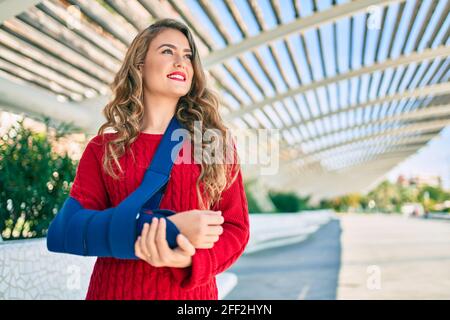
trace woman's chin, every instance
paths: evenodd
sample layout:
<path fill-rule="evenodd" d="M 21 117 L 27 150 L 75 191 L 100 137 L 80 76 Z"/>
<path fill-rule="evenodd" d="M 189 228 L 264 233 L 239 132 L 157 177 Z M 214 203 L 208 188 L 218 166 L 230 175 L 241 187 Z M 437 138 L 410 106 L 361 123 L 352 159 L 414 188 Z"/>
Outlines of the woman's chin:
<path fill-rule="evenodd" d="M 189 92 L 186 90 L 171 90 L 169 94 L 168 92 L 168 95 L 173 96 L 180 97 L 184 96 Z"/>

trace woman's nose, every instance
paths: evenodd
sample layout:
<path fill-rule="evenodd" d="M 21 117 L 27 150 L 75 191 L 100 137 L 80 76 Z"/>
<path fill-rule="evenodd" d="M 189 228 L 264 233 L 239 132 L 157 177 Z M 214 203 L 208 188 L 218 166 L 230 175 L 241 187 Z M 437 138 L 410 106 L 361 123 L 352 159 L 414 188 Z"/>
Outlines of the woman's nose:
<path fill-rule="evenodd" d="M 182 66 L 183 64 L 183 58 L 178 55 L 176 55 L 175 58 L 175 62 L 174 62 L 176 66 Z"/>

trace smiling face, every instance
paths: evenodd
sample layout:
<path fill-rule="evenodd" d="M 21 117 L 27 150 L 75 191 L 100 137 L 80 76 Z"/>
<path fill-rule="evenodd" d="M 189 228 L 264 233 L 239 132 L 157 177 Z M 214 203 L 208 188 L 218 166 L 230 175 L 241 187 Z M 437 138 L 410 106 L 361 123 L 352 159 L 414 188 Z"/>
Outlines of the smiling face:
<path fill-rule="evenodd" d="M 147 92 L 152 95 L 162 95 L 177 98 L 184 96 L 189 92 L 194 74 L 192 62 L 192 52 L 187 38 L 183 33 L 175 29 L 167 29 L 160 32 L 151 42 L 148 49 L 142 70 L 144 87 Z"/>

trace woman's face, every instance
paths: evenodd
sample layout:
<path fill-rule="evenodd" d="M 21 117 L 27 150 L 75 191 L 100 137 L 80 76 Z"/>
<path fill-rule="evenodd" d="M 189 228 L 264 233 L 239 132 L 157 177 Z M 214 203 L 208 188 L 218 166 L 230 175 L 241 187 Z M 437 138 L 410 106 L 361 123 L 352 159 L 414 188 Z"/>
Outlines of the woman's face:
<path fill-rule="evenodd" d="M 143 80 L 145 89 L 152 95 L 162 95 L 177 98 L 184 96 L 189 92 L 192 82 L 193 77 L 192 52 L 188 41 L 184 34 L 175 29 L 167 29 L 158 34 L 151 42 L 145 58 L 143 69 Z"/>

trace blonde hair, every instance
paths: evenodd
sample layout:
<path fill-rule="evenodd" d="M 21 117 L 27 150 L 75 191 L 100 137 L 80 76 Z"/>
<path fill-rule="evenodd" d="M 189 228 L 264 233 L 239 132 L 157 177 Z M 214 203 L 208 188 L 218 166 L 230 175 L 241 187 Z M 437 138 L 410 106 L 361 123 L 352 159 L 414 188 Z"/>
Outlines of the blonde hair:
<path fill-rule="evenodd" d="M 117 73 L 111 85 L 113 98 L 102 111 L 107 121 L 99 128 L 98 135 L 105 135 L 105 130 L 112 129 L 116 132 L 113 139 L 106 139 L 105 150 L 102 162 L 104 171 L 115 179 L 119 179 L 116 168 L 122 173 L 119 158 L 126 153 L 139 134 L 144 114 L 143 95 L 143 83 L 139 65 L 143 63 L 151 41 L 162 31 L 169 28 L 178 30 L 186 36 L 192 51 L 192 62 L 194 73 L 190 91 L 178 100 L 175 115 L 178 120 L 189 133 L 194 137 L 194 131 L 198 131 L 198 126 L 194 126 L 194 121 L 200 121 L 202 133 L 209 129 L 220 132 L 223 137 L 228 137 L 228 129 L 224 124 L 219 113 L 219 100 L 216 94 L 207 87 L 206 79 L 195 42 L 189 29 L 182 23 L 173 19 L 162 19 L 143 30 L 135 37 L 127 51 L 123 64 Z M 196 182 L 196 187 L 200 209 L 208 209 L 219 201 L 221 193 L 235 181 L 240 168 L 238 156 L 232 144 L 233 159 L 231 167 L 226 161 L 209 161 L 208 157 L 202 157 L 201 164 L 201 172 Z M 230 151 L 227 138 L 221 146 L 222 154 Z M 202 150 L 210 143 L 202 141 Z M 200 188 L 200 183 L 204 185 L 201 193 Z M 216 160 L 221 158 L 218 154 Z M 212 143 L 217 146 L 217 141 Z"/>

